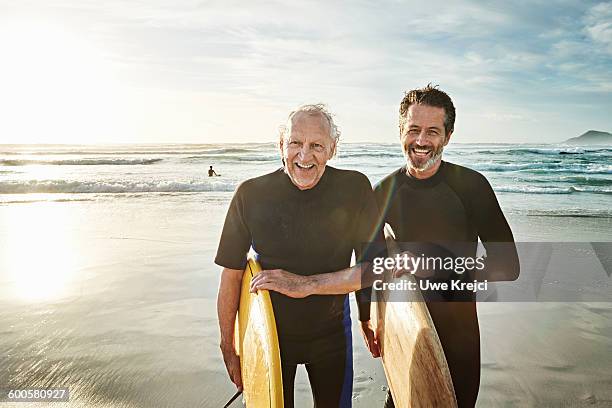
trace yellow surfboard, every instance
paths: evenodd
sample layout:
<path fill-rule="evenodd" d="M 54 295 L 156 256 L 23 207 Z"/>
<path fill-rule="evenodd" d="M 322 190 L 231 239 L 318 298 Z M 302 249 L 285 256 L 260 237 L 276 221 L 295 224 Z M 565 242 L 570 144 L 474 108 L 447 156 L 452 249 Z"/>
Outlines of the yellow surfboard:
<path fill-rule="evenodd" d="M 283 394 L 280 352 L 275 320 L 270 296 L 267 290 L 260 290 L 255 294 L 250 292 L 250 284 L 253 277 L 261 272 L 261 267 L 256 260 L 249 258 L 248 262 L 243 275 L 237 325 L 237 349 L 240 357 L 244 400 L 247 408 L 283 408 Z"/>
<path fill-rule="evenodd" d="M 397 291 L 385 290 L 377 293 L 377 301 L 372 302 L 372 316 L 376 327 L 384 370 L 396 408 L 434 407 L 456 408 L 457 404 L 451 376 L 441 343 L 426 304 L 419 291 Z M 389 257 L 395 256 L 399 251 L 395 242 L 393 232 L 388 228 L 384 228 Z M 384 281 L 397 283 L 403 280 L 415 281 L 412 275 L 394 278 L 390 270 L 384 273 Z"/>

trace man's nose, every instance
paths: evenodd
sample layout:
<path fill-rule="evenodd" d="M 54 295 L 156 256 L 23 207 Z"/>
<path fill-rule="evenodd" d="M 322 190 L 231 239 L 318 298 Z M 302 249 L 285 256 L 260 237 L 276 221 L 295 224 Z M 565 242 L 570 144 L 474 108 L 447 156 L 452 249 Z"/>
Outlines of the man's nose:
<path fill-rule="evenodd" d="M 299 154 L 301 159 L 303 159 L 308 156 L 311 152 L 311 149 L 309 145 L 305 143 L 304 143 L 301 148 Z"/>
<path fill-rule="evenodd" d="M 416 140 L 414 141 L 418 144 L 422 145 L 426 143 L 428 139 L 427 135 L 425 130 L 422 130 L 417 136 Z"/>

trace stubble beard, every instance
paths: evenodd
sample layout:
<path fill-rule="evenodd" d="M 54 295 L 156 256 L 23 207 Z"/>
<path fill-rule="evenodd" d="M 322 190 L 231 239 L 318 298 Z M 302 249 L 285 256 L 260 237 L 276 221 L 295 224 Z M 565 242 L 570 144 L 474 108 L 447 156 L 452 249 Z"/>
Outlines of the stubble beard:
<path fill-rule="evenodd" d="M 442 146 L 439 151 L 424 163 L 419 166 L 415 165 L 411 159 L 409 150 L 405 155 L 407 160 L 408 167 L 413 170 L 421 172 L 425 171 L 429 169 L 435 165 L 442 157 L 444 149 L 444 146 Z"/>

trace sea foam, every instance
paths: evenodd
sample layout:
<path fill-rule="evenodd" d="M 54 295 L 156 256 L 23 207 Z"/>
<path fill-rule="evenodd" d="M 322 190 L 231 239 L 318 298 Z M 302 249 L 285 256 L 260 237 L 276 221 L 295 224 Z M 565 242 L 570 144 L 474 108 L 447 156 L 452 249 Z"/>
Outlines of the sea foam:
<path fill-rule="evenodd" d="M 195 192 L 234 191 L 236 184 L 231 182 L 211 181 L 136 181 L 78 181 L 56 180 L 27 180 L 25 181 L 10 181 L 0 182 L 0 194 L 46 193 L 112 193 L 153 192 Z"/>

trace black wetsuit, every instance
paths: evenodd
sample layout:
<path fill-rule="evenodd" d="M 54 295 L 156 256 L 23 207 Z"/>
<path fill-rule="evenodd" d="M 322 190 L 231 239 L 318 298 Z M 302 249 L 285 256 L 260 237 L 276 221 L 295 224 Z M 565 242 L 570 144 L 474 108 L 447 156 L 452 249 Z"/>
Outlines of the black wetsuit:
<path fill-rule="evenodd" d="M 370 241 L 376 232 L 378 211 L 370 183 L 364 175 L 355 171 L 341 170 L 328 166 L 316 187 L 306 190 L 299 190 L 281 169 L 272 173 L 246 181 L 238 187 L 229 208 L 215 261 L 220 266 L 239 270 L 245 267 L 247 253 L 251 245 L 258 254 L 263 269 L 282 269 L 301 275 L 310 275 L 337 271 L 349 267 L 353 251 L 357 260 L 371 260 L 372 256 L 362 253 L 362 243 Z M 350 407 L 352 390 L 352 351 L 350 314 L 347 295 L 315 295 L 300 299 L 290 298 L 276 292 L 270 292 L 278 330 L 281 352 L 285 406 L 293 406 L 293 389 L 297 364 L 306 364 L 316 406 L 323 407 Z"/>
<path fill-rule="evenodd" d="M 501 257 L 510 258 L 514 266 L 519 267 L 514 245 L 504 246 L 505 253 L 501 253 L 500 249 L 486 244 L 494 242 L 513 242 L 513 236 L 492 189 L 486 178 L 478 172 L 443 161 L 435 175 L 426 179 L 417 179 L 407 174 L 405 167 L 394 172 L 381 181 L 375 188 L 376 199 L 385 222 L 391 226 L 398 242 L 440 242 L 469 243 L 462 248 L 472 253 L 468 255 L 475 257 L 479 237 L 487 250 L 487 263 Z M 480 379 L 480 341 L 476 305 L 468 295 L 459 292 L 453 300 L 469 300 L 456 302 L 427 302 L 428 307 L 442 344 L 452 377 L 459 407 L 473 407 L 476 403 Z"/>

